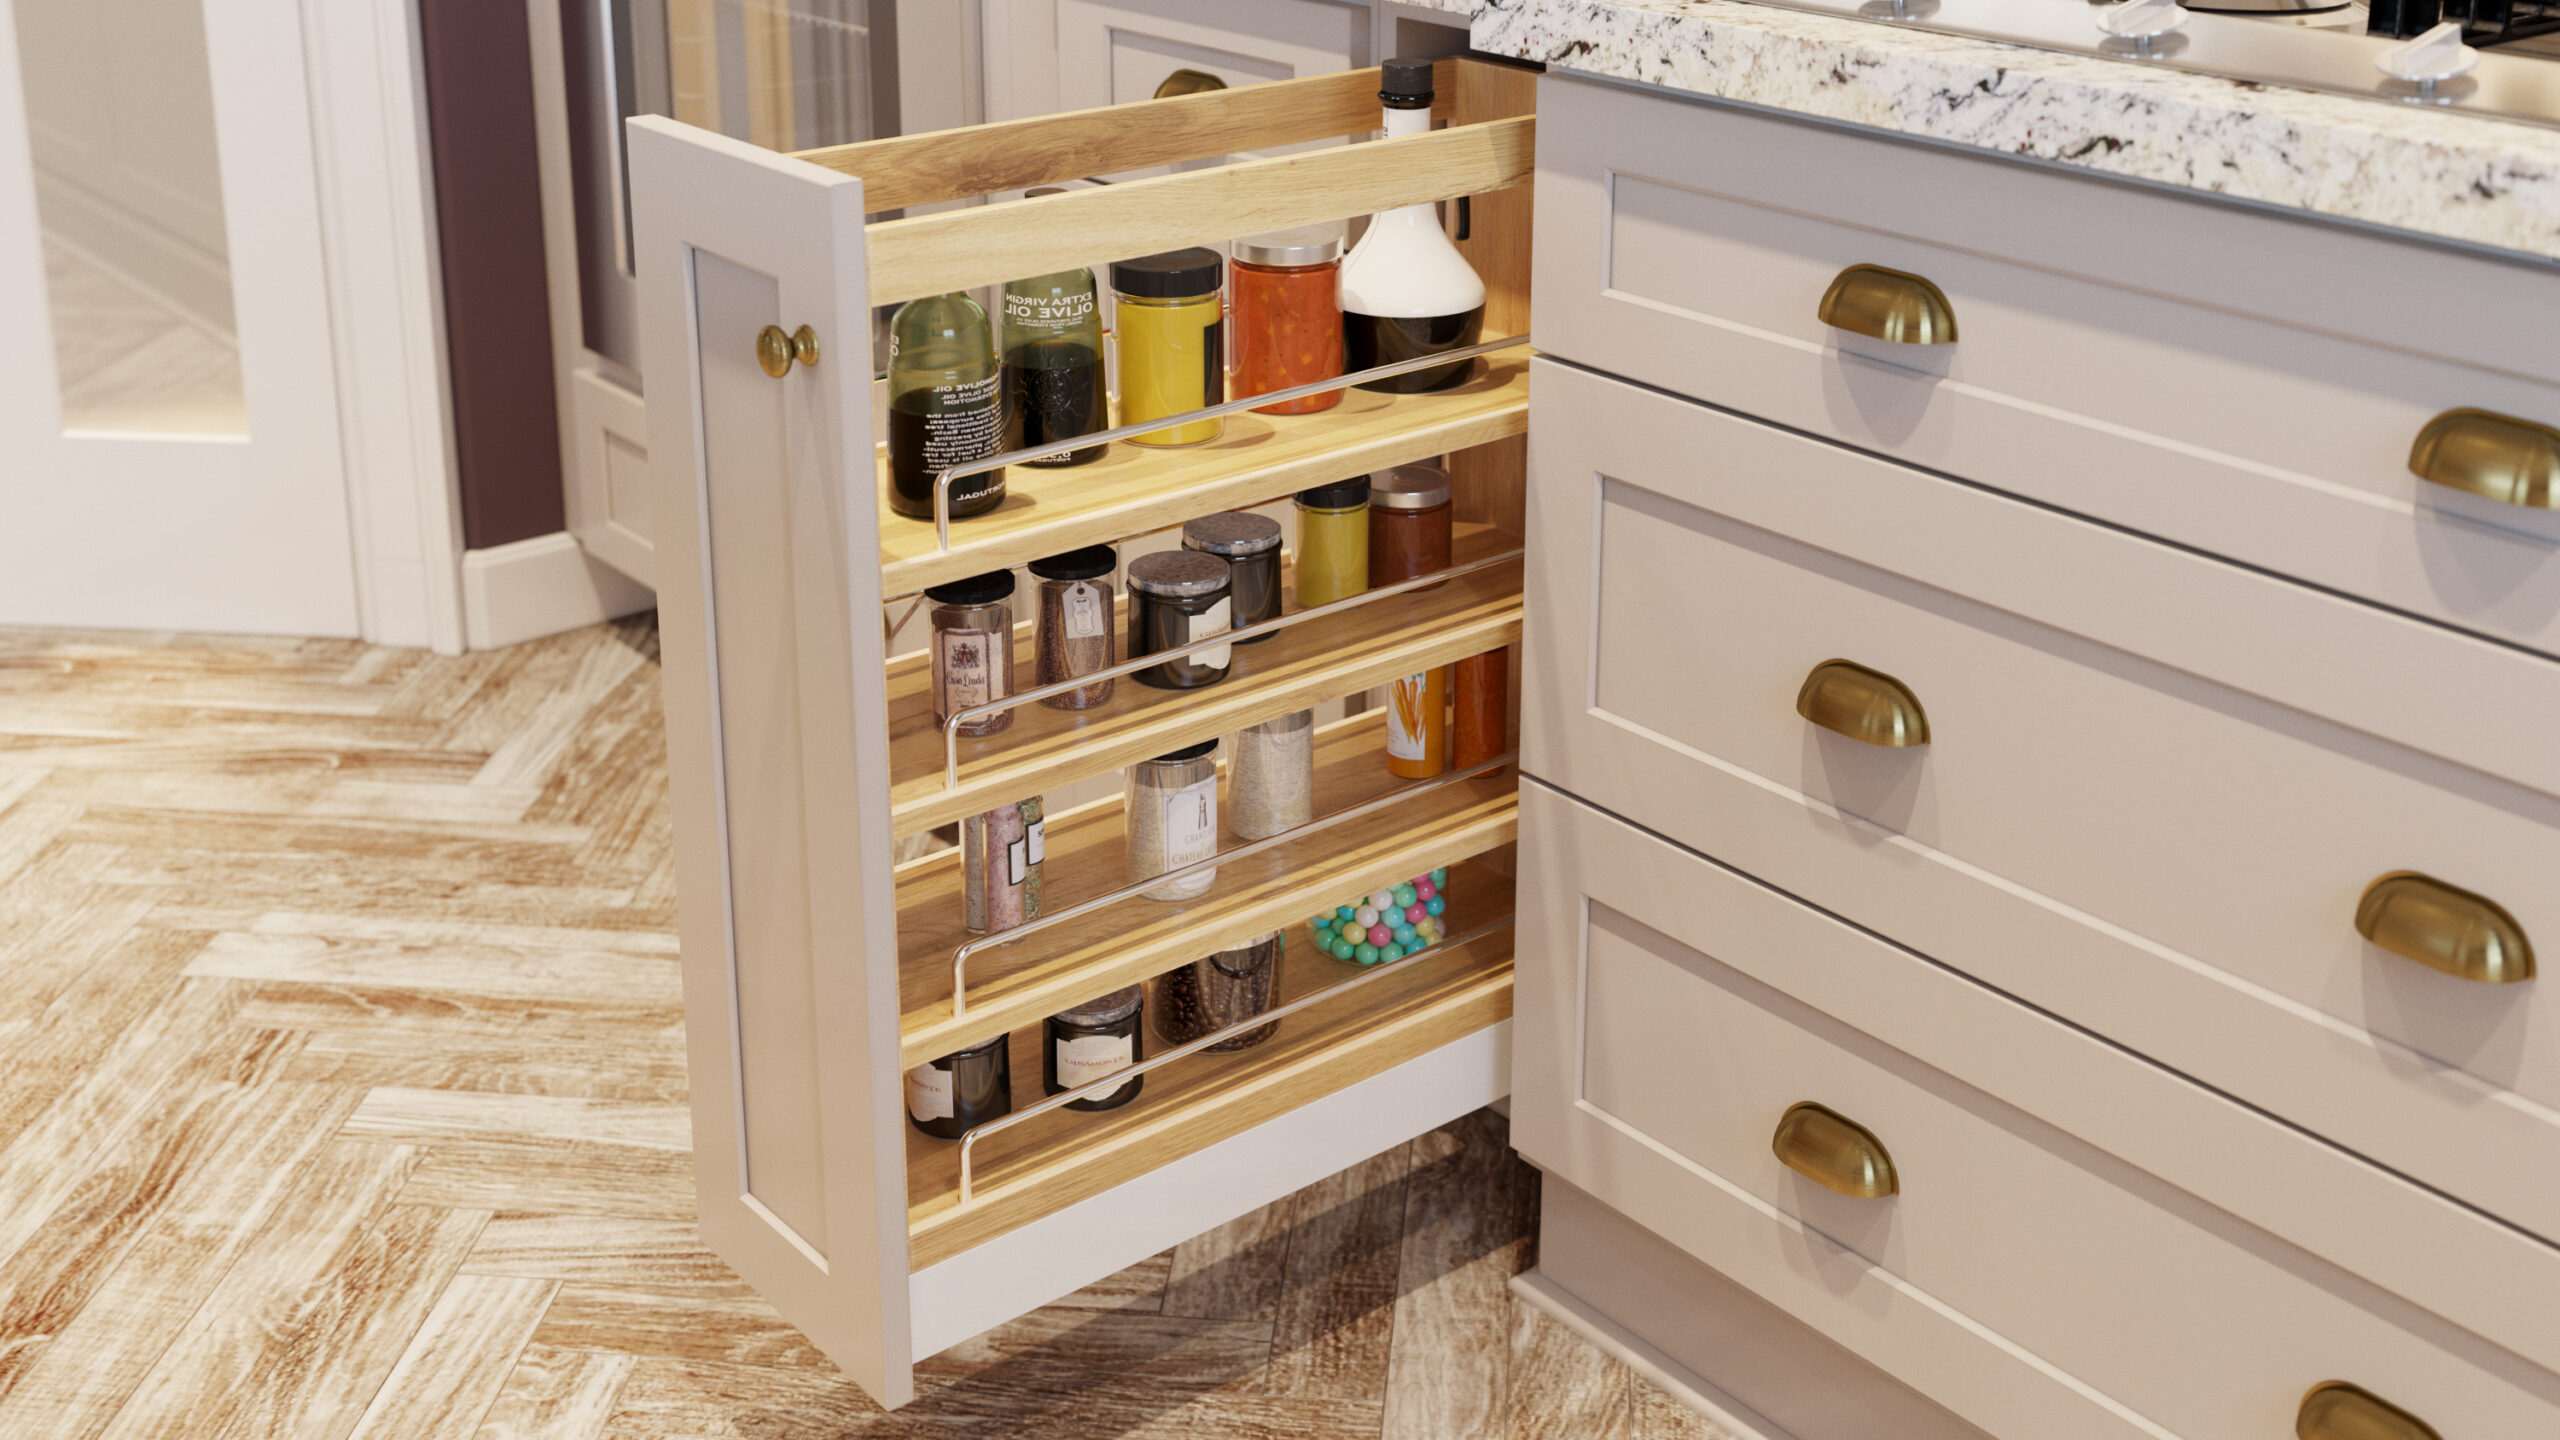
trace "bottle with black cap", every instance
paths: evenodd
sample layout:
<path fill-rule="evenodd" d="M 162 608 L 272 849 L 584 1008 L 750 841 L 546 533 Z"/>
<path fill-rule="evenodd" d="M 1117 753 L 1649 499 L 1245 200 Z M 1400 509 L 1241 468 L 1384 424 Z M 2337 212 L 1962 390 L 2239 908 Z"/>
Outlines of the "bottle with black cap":
<path fill-rule="evenodd" d="M 1347 372 L 1412 360 L 1477 343 L 1480 338 L 1486 290 L 1481 278 L 1443 231 L 1434 203 L 1424 203 L 1379 213 L 1341 265 L 1339 281 Z M 1382 65 L 1385 132 L 1389 139 L 1428 133 L 1433 95 L 1432 62 L 1397 58 Z M 1361 384 L 1362 389 L 1400 393 L 1443 389 L 1465 382 L 1474 362 L 1460 361 Z"/>
<path fill-rule="evenodd" d="M 1005 390 L 1005 449 L 1009 451 L 1060 441 L 1107 428 L 1102 336 L 1095 277 L 1089 268 L 1078 268 L 1006 283 L 1002 289 L 1000 346 Z M 1101 457 L 1107 446 L 1095 445 L 1021 463 L 1045 469 L 1083 465 Z M 1056 186 L 1029 190 L 1026 199 L 1066 193 Z"/>

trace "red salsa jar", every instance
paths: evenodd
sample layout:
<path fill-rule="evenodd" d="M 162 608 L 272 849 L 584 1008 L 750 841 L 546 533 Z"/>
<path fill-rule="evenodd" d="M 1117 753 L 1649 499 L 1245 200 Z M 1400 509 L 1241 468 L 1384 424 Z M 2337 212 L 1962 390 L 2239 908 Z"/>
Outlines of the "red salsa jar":
<path fill-rule="evenodd" d="M 1268 233 L 1235 242 L 1229 291 L 1229 318 L 1235 345 L 1232 393 L 1239 399 L 1342 375 L 1343 371 L 1342 317 L 1336 288 L 1343 238 L 1334 226 L 1310 226 Z M 1258 414 L 1307 414 L 1331 409 L 1341 401 L 1341 391 L 1335 390 L 1255 408 Z"/>

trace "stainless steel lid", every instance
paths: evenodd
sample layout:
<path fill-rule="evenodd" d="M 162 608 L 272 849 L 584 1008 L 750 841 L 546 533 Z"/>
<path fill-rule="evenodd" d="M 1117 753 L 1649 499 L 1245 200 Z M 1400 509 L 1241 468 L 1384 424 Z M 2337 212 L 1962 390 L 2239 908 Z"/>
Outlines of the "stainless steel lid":
<path fill-rule="evenodd" d="M 1188 550 L 1228 557 L 1251 556 L 1278 549 L 1282 541 L 1282 528 L 1276 520 L 1253 512 L 1229 511 L 1199 517 L 1186 522 L 1183 533 L 1183 547 Z"/>
<path fill-rule="evenodd" d="M 1098 997 L 1056 1014 L 1053 1018 L 1060 1023 L 1086 1027 L 1108 1024 L 1128 1017 L 1138 1010 L 1142 1002 L 1142 986 L 1132 985 Z"/>
<path fill-rule="evenodd" d="M 1424 465 L 1403 465 L 1372 474 L 1370 489 L 1370 503 L 1373 508 L 1409 510 L 1432 508 L 1450 501 L 1452 496 L 1451 480 L 1446 472 L 1436 467 Z"/>
<path fill-rule="evenodd" d="M 1325 264 L 1340 258 L 1343 248 L 1343 232 L 1340 226 L 1327 224 L 1292 228 L 1243 238 L 1234 242 L 1234 256 L 1240 262 L 1273 267 L 1301 267 Z"/>
<path fill-rule="evenodd" d="M 1230 564 L 1220 556 L 1189 550 L 1151 552 L 1129 561 L 1127 572 L 1130 589 L 1149 595 L 1174 598 L 1197 598 L 1219 594 L 1230 585 Z"/>

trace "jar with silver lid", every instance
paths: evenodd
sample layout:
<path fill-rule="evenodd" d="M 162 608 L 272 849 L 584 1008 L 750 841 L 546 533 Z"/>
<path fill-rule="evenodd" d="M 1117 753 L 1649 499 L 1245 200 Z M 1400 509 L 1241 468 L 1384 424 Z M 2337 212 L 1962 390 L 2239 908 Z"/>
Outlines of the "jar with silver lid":
<path fill-rule="evenodd" d="M 1188 550 L 1144 554 L 1128 562 L 1128 656 L 1132 660 L 1219 635 L 1231 629 L 1230 565 L 1222 557 Z M 1201 688 L 1226 679 L 1232 660 L 1232 646 L 1216 645 L 1137 670 L 1130 678 L 1155 689 Z"/>
<path fill-rule="evenodd" d="M 905 1075 L 906 1100 L 911 1123 L 922 1133 L 941 1139 L 959 1140 L 971 1129 L 1010 1112 L 1012 1106 L 1009 1048 L 1010 1035 L 999 1035 L 979 1044 L 912 1068 Z"/>
<path fill-rule="evenodd" d="M 934 719 L 939 726 L 959 712 L 1013 693 L 1013 619 L 1009 602 L 1016 586 L 1011 571 L 996 571 L 928 588 Z M 984 736 L 1004 731 L 1014 720 L 1010 709 L 982 716 L 957 727 L 961 736 Z"/>
<path fill-rule="evenodd" d="M 1183 549 L 1218 556 L 1229 563 L 1232 625 L 1237 629 L 1278 618 L 1282 612 L 1282 529 L 1278 521 L 1253 512 L 1229 511 L 1195 518 L 1184 525 Z M 1274 637 L 1264 634 L 1237 643 L 1257 643 Z"/>
<path fill-rule="evenodd" d="M 1143 1059 L 1142 1027 L 1143 991 L 1133 984 L 1052 1016 L 1046 1022 L 1044 1054 L 1044 1092 L 1054 1095 L 1092 1084 Z M 1118 1108 L 1138 1098 L 1145 1078 L 1135 1075 L 1115 1090 L 1068 1102 L 1064 1108 L 1091 1112 Z"/>
<path fill-rule="evenodd" d="M 1147 1008 L 1158 1036 L 1170 1044 L 1181 1045 L 1241 1023 L 1278 1006 L 1280 965 L 1285 942 L 1282 932 L 1272 932 L 1151 978 L 1147 983 Z M 1205 1048 L 1210 1052 L 1234 1052 L 1263 1044 L 1277 1034 L 1276 1022 L 1244 1032 Z"/>
<path fill-rule="evenodd" d="M 1131 884 L 1215 857 L 1218 845 L 1216 742 L 1212 739 L 1133 765 L 1128 772 L 1125 804 L 1128 877 Z M 1146 889 L 1145 898 L 1166 902 L 1184 901 L 1205 893 L 1214 882 L 1215 868 Z"/>

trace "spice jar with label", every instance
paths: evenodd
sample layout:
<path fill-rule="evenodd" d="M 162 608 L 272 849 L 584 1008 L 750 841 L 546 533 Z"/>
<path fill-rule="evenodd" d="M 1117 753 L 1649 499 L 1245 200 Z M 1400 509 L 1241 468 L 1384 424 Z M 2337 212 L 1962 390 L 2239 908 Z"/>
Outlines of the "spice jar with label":
<path fill-rule="evenodd" d="M 1231 738 L 1229 809 L 1232 827 L 1239 838 L 1258 841 L 1308 823 L 1311 819 L 1314 782 L 1314 712 L 1303 709 L 1242 730 Z"/>
<path fill-rule="evenodd" d="M 1043 912 L 1041 869 L 1046 845 L 1042 801 L 1035 797 L 963 819 L 962 825 L 964 924 L 973 933 L 997 933 L 1039 918 Z"/>
<path fill-rule="evenodd" d="M 1126 818 L 1128 878 L 1132 884 L 1213 858 L 1218 848 L 1216 741 L 1206 741 L 1133 765 L 1128 772 L 1124 813 Z M 1210 890 L 1216 872 L 1214 867 L 1143 891 L 1147 899 L 1173 903 L 1193 898 Z"/>
<path fill-rule="evenodd" d="M 1143 1059 L 1142 1029 L 1143 991 L 1134 984 L 1050 1017 L 1046 1023 L 1044 1054 L 1044 1090 L 1053 1096 L 1098 1081 Z M 1134 1075 L 1121 1087 L 1093 1096 L 1068 1102 L 1064 1108 L 1091 1112 L 1118 1108 L 1138 1098 L 1145 1078 Z"/>
<path fill-rule="evenodd" d="M 931 659 L 935 721 L 939 726 L 959 712 L 1013 693 L 1013 619 L 1009 602 L 1016 586 L 1011 571 L 996 571 L 928 588 L 932 642 Z M 1004 731 L 1013 721 L 1012 711 L 1003 709 L 964 723 L 956 733 L 965 736 L 984 736 Z"/>
<path fill-rule="evenodd" d="M 1220 292 L 1222 258 L 1216 250 L 1196 247 L 1116 263 L 1111 268 L 1115 294 L 1119 393 L 1122 425 L 1147 422 L 1219 404 L 1224 401 L 1223 309 Z M 1214 440 L 1222 433 L 1223 420 L 1209 417 L 1130 437 L 1134 445 L 1162 447 L 1188 446 Z"/>
<path fill-rule="evenodd" d="M 1012 1111 L 1009 1036 L 999 1035 L 980 1044 L 913 1068 L 905 1073 L 906 1102 L 912 1125 L 923 1133 L 940 1139 L 959 1140 L 971 1129 Z"/>
<path fill-rule="evenodd" d="M 1229 511 L 1195 518 L 1184 525 L 1182 545 L 1185 550 L 1219 556 L 1230 564 L 1231 626 L 1239 628 L 1278 618 L 1282 612 L 1282 527 L 1277 520 L 1251 512 Z M 1237 642 L 1251 645 L 1274 637 L 1268 634 Z"/>
<path fill-rule="evenodd" d="M 1317 914 L 1308 921 L 1308 939 L 1315 948 L 1341 961 L 1369 965 L 1395 961 L 1445 939 L 1451 927 L 1447 895 L 1448 869 L 1441 867 L 1402 883 L 1359 896 L 1333 910 Z"/>
<path fill-rule="evenodd" d="M 1138 556 L 1129 563 L 1128 649 L 1131 660 L 1220 635 L 1231 629 L 1230 565 L 1221 557 L 1192 551 L 1164 551 Z M 1130 678 L 1156 689 L 1187 689 L 1204 687 L 1226 679 L 1232 660 L 1232 646 L 1216 645 L 1136 670 Z"/>
<path fill-rule="evenodd" d="M 1343 320 L 1336 287 L 1343 240 L 1341 227 L 1323 224 L 1257 235 L 1235 242 L 1228 301 L 1235 333 L 1235 392 L 1240 399 L 1340 376 L 1343 372 Z M 1341 401 L 1342 391 L 1334 390 L 1255 408 L 1255 413 L 1293 415 L 1330 410 Z"/>
<path fill-rule="evenodd" d="M 1370 476 L 1368 520 L 1368 585 L 1374 589 L 1450 568 L 1453 556 L 1453 491 L 1449 475 L 1438 467 L 1405 464 Z"/>
<path fill-rule="evenodd" d="M 1159 1038 L 1178 1046 L 1252 1019 L 1277 1007 L 1284 932 L 1272 932 L 1151 978 L 1147 983 L 1147 1006 Z M 1265 1043 L 1278 1032 L 1275 1021 L 1206 1047 L 1210 1053 L 1239 1051 Z"/>
<path fill-rule="evenodd" d="M 1295 569 L 1297 603 L 1302 609 L 1333 603 L 1368 589 L 1370 480 L 1365 475 L 1301 491 L 1295 498 L 1299 530 Z"/>
<path fill-rule="evenodd" d="M 1038 583 L 1038 605 L 1035 629 L 1036 685 L 1043 687 L 1107 668 L 1116 662 L 1113 574 L 1117 567 L 1117 552 L 1109 545 L 1096 545 L 1031 562 L 1028 568 Z M 1107 702 L 1113 692 L 1114 680 L 1106 678 L 1039 700 L 1040 705 L 1057 710 L 1086 710 Z"/>

